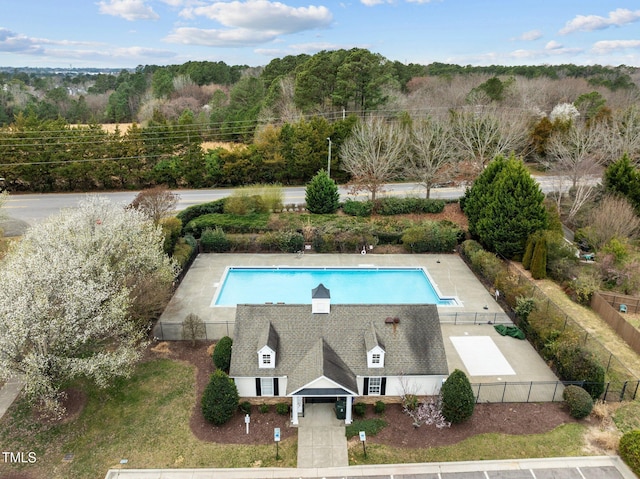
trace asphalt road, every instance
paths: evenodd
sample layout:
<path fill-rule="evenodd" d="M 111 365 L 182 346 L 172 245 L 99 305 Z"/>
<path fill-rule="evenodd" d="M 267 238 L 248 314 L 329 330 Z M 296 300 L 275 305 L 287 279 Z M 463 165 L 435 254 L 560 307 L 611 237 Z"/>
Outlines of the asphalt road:
<path fill-rule="evenodd" d="M 90 194 L 99 194 L 110 198 L 112 202 L 127 204 L 131 202 L 137 194 L 137 190 L 125 192 L 77 193 L 31 194 L 20 194 L 10 195 L 3 209 L 5 214 L 11 218 L 30 224 L 41 221 L 63 209 L 77 206 L 80 200 Z M 189 206 L 222 198 L 231 194 L 234 189 L 205 189 L 201 190 L 175 190 L 180 198 L 178 205 L 178 211 Z M 384 195 L 405 196 L 409 195 L 420 196 L 425 196 L 425 189 L 414 183 L 386 184 Z M 438 199 L 452 199 L 459 198 L 464 192 L 464 187 L 459 187 L 432 188 L 431 198 Z M 299 204 L 305 202 L 305 187 L 283 187 L 285 204 L 295 203 Z M 549 176 L 545 177 L 536 177 L 545 193 L 558 189 L 559 182 L 558 177 Z M 340 187 L 341 200 L 351 196 L 345 187 Z M 367 197 L 366 193 L 361 193 L 358 197 Z M 600 178 L 594 178 L 592 182 L 599 182 Z"/>

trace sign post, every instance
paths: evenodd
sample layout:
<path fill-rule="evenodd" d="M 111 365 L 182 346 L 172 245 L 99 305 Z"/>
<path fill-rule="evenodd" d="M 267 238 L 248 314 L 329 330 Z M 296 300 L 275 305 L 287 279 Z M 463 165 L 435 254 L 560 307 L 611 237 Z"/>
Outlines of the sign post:
<path fill-rule="evenodd" d="M 246 434 L 249 434 L 250 414 L 246 414 L 245 416 Z"/>
<path fill-rule="evenodd" d="M 281 437 L 280 432 L 280 428 L 274 428 L 274 440 L 276 443 L 276 460 L 278 460 L 280 459 L 279 454 L 279 444 Z"/>
<path fill-rule="evenodd" d="M 366 447 L 366 435 L 365 431 L 359 431 L 359 437 L 361 441 L 363 446 L 363 450 L 365 459 L 367 458 Z"/>

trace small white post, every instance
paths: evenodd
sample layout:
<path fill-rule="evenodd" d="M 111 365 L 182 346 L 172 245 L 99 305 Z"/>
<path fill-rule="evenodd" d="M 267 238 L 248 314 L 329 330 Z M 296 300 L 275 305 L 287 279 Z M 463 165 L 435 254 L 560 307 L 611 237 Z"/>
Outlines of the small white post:
<path fill-rule="evenodd" d="M 246 414 L 245 416 L 246 434 L 249 434 L 250 414 Z"/>

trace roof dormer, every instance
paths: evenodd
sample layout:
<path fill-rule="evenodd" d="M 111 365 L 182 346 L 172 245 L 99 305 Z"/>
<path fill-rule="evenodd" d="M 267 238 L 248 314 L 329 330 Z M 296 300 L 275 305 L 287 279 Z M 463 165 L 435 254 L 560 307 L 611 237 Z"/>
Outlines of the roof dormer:
<path fill-rule="evenodd" d="M 383 346 L 379 341 L 377 333 L 373 324 L 371 324 L 369 329 L 365 333 L 365 347 L 367 354 L 367 368 L 384 368 L 385 350 Z"/>
<path fill-rule="evenodd" d="M 279 338 L 277 333 L 270 322 L 269 322 L 261 334 L 259 340 L 259 348 L 257 352 L 258 356 L 258 362 L 259 368 L 275 368 L 276 360 L 276 352 Z"/>
<path fill-rule="evenodd" d="M 330 314 L 330 290 L 325 287 L 321 282 L 317 287 L 312 290 L 312 314 Z"/>

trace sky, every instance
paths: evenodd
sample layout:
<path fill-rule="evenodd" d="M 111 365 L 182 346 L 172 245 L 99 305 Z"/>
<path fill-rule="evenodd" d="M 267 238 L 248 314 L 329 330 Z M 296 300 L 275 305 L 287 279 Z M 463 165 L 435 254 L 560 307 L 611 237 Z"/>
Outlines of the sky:
<path fill-rule="evenodd" d="M 273 58 L 335 49 L 366 48 L 393 61 L 423 64 L 439 62 L 467 65 L 534 65 L 563 63 L 640 66 L 640 0 L 280 0 L 0 0 L 0 66 L 10 67 L 101 68 L 131 68 L 141 65 L 168 65 L 200 60 L 223 61 L 230 65 L 266 66 Z"/>

